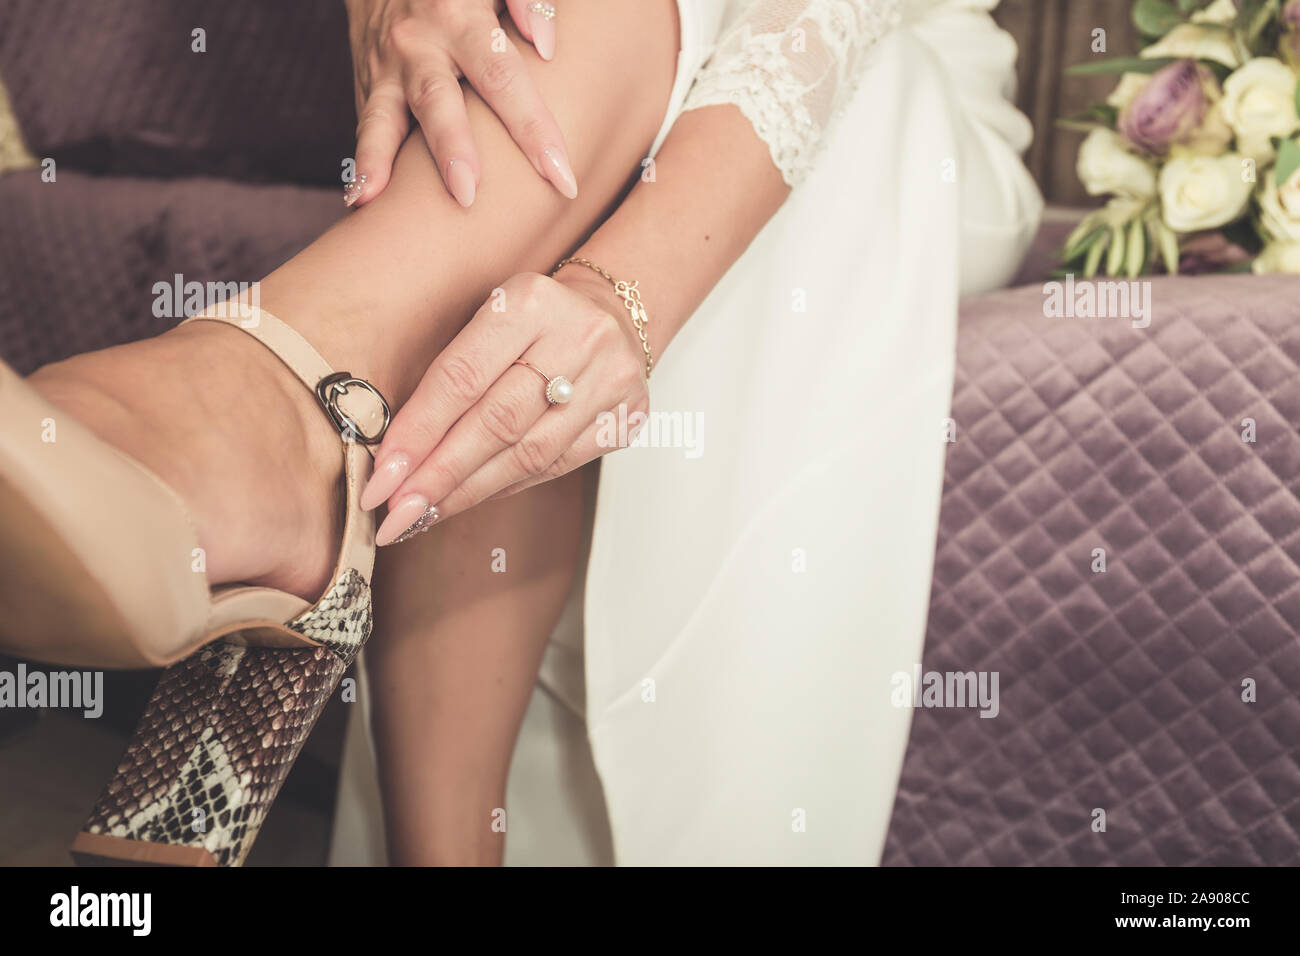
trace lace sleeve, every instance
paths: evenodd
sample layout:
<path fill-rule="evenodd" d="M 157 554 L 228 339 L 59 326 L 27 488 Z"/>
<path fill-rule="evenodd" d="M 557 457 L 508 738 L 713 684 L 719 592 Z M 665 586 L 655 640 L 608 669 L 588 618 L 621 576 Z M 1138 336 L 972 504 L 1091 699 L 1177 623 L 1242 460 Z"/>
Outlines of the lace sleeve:
<path fill-rule="evenodd" d="M 700 71 L 684 105 L 684 110 L 729 103 L 736 104 L 771 150 L 772 160 L 790 186 L 800 184 L 812 167 L 817 148 L 827 127 L 851 94 L 867 52 L 900 21 L 900 0 L 755 0 L 721 38 L 709 62 Z"/>

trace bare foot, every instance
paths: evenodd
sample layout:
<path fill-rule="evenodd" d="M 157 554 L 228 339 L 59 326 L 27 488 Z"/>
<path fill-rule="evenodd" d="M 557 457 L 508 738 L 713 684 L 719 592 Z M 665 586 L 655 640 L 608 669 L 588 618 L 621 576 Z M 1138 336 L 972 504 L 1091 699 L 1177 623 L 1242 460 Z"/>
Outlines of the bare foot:
<path fill-rule="evenodd" d="M 342 527 L 342 444 L 313 396 L 269 350 L 245 334 L 222 323 L 202 322 L 182 326 L 156 338 L 79 356 L 41 368 L 29 378 L 31 385 L 99 436 L 149 468 L 181 496 L 194 517 L 211 585 L 238 582 L 277 588 L 314 602 L 328 584 L 337 556 Z"/>

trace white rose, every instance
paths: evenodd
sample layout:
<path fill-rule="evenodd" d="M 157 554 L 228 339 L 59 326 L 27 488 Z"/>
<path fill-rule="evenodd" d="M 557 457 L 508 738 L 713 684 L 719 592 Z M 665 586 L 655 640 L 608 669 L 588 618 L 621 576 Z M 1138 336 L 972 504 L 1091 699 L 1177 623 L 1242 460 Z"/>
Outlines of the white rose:
<path fill-rule="evenodd" d="M 1256 274 L 1275 273 L 1300 274 L 1300 242 L 1275 242 L 1266 246 L 1252 263 L 1252 269 Z"/>
<path fill-rule="evenodd" d="M 1230 75 L 1224 82 L 1223 115 L 1238 137 L 1238 149 L 1263 164 L 1271 161 L 1274 153 L 1270 136 L 1286 137 L 1300 126 L 1295 105 L 1297 78 L 1295 73 L 1281 61 L 1273 58 L 1261 57 L 1253 59 Z"/>
<path fill-rule="evenodd" d="M 1234 69 L 1241 64 L 1242 58 L 1230 29 L 1217 26 L 1186 23 L 1177 26 L 1156 43 L 1140 51 L 1141 58 L 1182 58 L 1187 57 L 1215 61 Z"/>
<path fill-rule="evenodd" d="M 1206 8 L 1193 14 L 1190 19 L 1194 23 L 1204 23 L 1228 26 L 1234 23 L 1238 12 L 1234 0 L 1216 0 Z"/>
<path fill-rule="evenodd" d="M 1105 102 L 1117 110 L 1122 110 L 1130 104 L 1137 95 L 1150 81 L 1151 77 L 1146 74 L 1126 72 L 1122 76 L 1120 81 Z"/>
<path fill-rule="evenodd" d="M 1259 190 L 1260 221 L 1266 233 L 1273 239 L 1286 242 L 1300 242 L 1300 170 L 1298 170 L 1279 188 L 1271 170 L 1264 174 Z"/>
<path fill-rule="evenodd" d="M 1077 163 L 1078 176 L 1090 195 L 1100 195 L 1113 193 L 1138 198 L 1154 196 L 1156 189 L 1156 178 L 1152 166 L 1146 161 L 1128 150 L 1124 138 L 1110 129 L 1098 128 L 1090 132 L 1080 148 Z"/>
<path fill-rule="evenodd" d="M 1244 181 L 1241 155 L 1230 153 L 1217 158 L 1204 156 L 1176 157 L 1166 163 L 1160 174 L 1159 186 L 1164 222 L 1176 232 L 1192 232 L 1219 227 L 1239 218 L 1250 199 L 1252 184 Z"/>

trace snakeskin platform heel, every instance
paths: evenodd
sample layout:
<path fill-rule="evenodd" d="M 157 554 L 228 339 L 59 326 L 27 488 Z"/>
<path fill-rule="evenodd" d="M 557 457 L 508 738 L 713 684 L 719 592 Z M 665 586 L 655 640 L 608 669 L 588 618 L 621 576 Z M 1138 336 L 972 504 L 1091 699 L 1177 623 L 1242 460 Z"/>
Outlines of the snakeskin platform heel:
<path fill-rule="evenodd" d="M 267 312 L 245 310 L 243 315 L 203 314 L 186 321 L 224 321 L 254 336 L 279 357 L 315 394 L 340 435 L 347 518 L 331 585 L 315 604 L 267 587 L 228 586 L 209 591 L 203 574 L 194 570 L 193 556 L 202 553 L 182 500 L 155 475 L 69 418 L 0 362 L 0 398 L 8 413 L 0 431 L 0 607 L 0 648 L 24 657 L 85 667 L 167 667 L 120 763 L 71 849 L 77 862 L 239 866 L 330 694 L 370 633 L 375 517 L 359 508 L 360 493 L 372 470 L 370 446 L 379 443 L 391 417 L 388 405 L 373 386 L 346 373 L 336 373 L 298 333 Z M 57 421 L 57 442 L 42 442 L 42 428 Z"/>

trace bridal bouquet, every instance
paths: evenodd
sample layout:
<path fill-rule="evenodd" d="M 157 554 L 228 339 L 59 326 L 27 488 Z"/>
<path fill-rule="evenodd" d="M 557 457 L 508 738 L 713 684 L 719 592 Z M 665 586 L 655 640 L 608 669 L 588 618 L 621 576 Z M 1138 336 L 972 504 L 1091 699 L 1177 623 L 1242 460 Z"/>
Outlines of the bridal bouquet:
<path fill-rule="evenodd" d="M 1078 155 L 1077 172 L 1088 193 L 1112 197 L 1104 207 L 1090 214 L 1068 238 L 1063 255 L 1065 271 L 1135 276 L 1161 270 L 1171 273 L 1251 268 L 1256 272 L 1300 273 L 1300 58 L 1300 0 L 1136 0 L 1133 21 L 1148 42 L 1137 57 L 1114 59 L 1072 68 L 1074 74 L 1118 73 L 1120 82 L 1105 102 L 1062 124 L 1089 131 Z"/>

